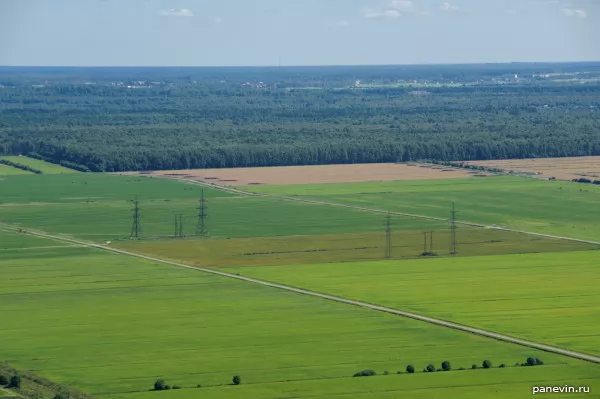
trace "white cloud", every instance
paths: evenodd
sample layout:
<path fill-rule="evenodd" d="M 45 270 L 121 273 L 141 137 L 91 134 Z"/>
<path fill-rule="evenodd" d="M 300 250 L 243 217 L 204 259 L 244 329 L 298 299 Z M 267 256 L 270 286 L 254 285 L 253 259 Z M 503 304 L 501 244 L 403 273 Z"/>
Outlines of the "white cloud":
<path fill-rule="evenodd" d="M 576 9 L 564 8 L 561 10 L 566 16 L 573 17 L 581 18 L 585 18 L 587 17 L 587 13 L 585 11 L 581 9 Z"/>
<path fill-rule="evenodd" d="M 367 18 L 388 18 L 393 19 L 401 17 L 403 13 L 415 11 L 415 7 L 413 2 L 409 0 L 392 0 L 386 4 L 382 7 L 377 9 L 369 8 L 363 9 L 363 15 Z"/>
<path fill-rule="evenodd" d="M 214 17 L 213 18 L 213 22 L 216 24 L 222 24 L 224 22 L 223 18 L 216 16 Z"/>
<path fill-rule="evenodd" d="M 347 27 L 351 24 L 346 20 L 342 20 L 337 22 L 336 21 L 336 26 L 341 27 Z"/>
<path fill-rule="evenodd" d="M 459 7 L 450 3 L 446 2 L 444 2 L 440 8 L 444 11 L 458 11 L 459 9 Z"/>
<path fill-rule="evenodd" d="M 191 10 L 184 8 L 180 9 L 174 9 L 164 10 L 160 11 L 160 15 L 164 16 L 173 17 L 194 17 L 195 15 Z"/>

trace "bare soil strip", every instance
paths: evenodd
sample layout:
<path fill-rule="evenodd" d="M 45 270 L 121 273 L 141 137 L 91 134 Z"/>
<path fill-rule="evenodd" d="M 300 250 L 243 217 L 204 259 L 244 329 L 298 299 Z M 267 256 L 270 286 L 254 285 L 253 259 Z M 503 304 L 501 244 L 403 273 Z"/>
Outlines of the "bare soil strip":
<path fill-rule="evenodd" d="M 364 308 L 394 315 L 413 319 L 448 328 L 527 347 L 574 358 L 600 364 L 600 357 L 590 355 L 517 338 L 489 331 L 408 312 L 363 302 L 280 284 L 273 283 L 266 281 L 206 268 L 192 266 L 181 263 L 143 255 L 102 245 L 50 234 L 42 231 L 27 230 L 21 233 L 73 243 L 85 247 L 93 248 L 170 265 L 243 281 L 268 287 L 287 291 L 345 304 Z M 1 224 L 0 230 L 12 232 L 19 232 L 18 228 L 9 225 Z"/>
<path fill-rule="evenodd" d="M 272 167 L 209 169 L 139 172 L 126 172 L 121 174 L 166 177 L 174 179 L 189 180 L 231 186 L 243 186 L 268 184 L 275 185 L 314 184 L 382 181 L 423 180 L 471 177 L 482 173 L 475 171 L 470 171 L 443 167 L 438 165 L 404 164 L 386 163 L 388 164 L 360 164 Z"/>
<path fill-rule="evenodd" d="M 600 180 L 600 156 L 591 156 L 587 157 L 544 158 L 531 159 L 482 161 L 465 161 L 466 164 L 502 169 L 508 172 L 513 171 L 529 174 L 543 178 L 555 178 L 559 180 L 571 180 L 584 177 L 593 180 Z"/>

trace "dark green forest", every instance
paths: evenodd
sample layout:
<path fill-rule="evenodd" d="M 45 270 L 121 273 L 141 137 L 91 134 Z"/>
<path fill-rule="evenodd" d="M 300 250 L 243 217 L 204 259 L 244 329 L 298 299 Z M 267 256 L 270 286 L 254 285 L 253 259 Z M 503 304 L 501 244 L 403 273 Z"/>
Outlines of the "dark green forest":
<path fill-rule="evenodd" d="M 388 162 L 430 159 L 441 161 L 600 155 L 600 63 L 577 63 L 573 64 L 515 64 L 371 67 L 220 68 L 0 68 L 0 154 L 27 154 L 84 170 L 105 171 Z"/>

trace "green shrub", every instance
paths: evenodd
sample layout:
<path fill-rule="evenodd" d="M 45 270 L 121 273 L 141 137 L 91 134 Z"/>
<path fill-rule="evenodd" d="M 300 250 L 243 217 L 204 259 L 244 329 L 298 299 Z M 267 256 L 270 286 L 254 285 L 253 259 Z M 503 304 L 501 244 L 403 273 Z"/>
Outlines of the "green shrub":
<path fill-rule="evenodd" d="M 241 377 L 239 376 L 234 376 L 232 380 L 233 384 L 236 385 L 240 385 L 241 383 Z"/>
<path fill-rule="evenodd" d="M 536 365 L 544 365 L 544 363 L 541 359 L 537 358 L 535 358 L 536 361 Z"/>
<path fill-rule="evenodd" d="M 159 379 L 155 381 L 154 386 L 154 390 L 157 391 L 165 390 L 166 385 L 164 380 L 163 379 Z"/>
<path fill-rule="evenodd" d="M 353 377 L 358 377 L 371 376 L 375 376 L 376 374 L 377 373 L 373 370 L 363 370 L 359 372 L 354 374 Z"/>
<path fill-rule="evenodd" d="M 384 371 L 384 375 L 389 375 L 389 371 L 385 370 L 387 371 Z"/>
<path fill-rule="evenodd" d="M 181 389 L 181 387 L 177 385 L 173 385 L 172 389 L 175 389 L 173 390 L 177 389 Z"/>
<path fill-rule="evenodd" d="M 526 361 L 527 366 L 535 366 L 537 363 L 535 359 L 536 358 L 530 357 L 528 357 Z"/>
<path fill-rule="evenodd" d="M 444 361 L 442 364 L 442 370 L 445 371 L 450 371 L 451 369 L 451 365 L 449 361 Z"/>
<path fill-rule="evenodd" d="M 475 364 L 473 364 L 471 368 L 472 369 L 476 369 L 479 367 Z"/>
<path fill-rule="evenodd" d="M 164 388 L 164 390 L 170 390 L 171 388 L 171 386 L 167 385 L 165 385 Z"/>
<path fill-rule="evenodd" d="M 500 364 L 499 368 L 504 368 L 507 366 L 504 364 Z"/>
<path fill-rule="evenodd" d="M 0 375 L 0 386 L 3 386 L 8 385 L 9 381 L 7 377 L 3 375 Z"/>
<path fill-rule="evenodd" d="M 411 374 L 414 373 L 415 373 L 415 369 L 413 365 L 408 365 L 406 368 L 406 372 Z"/>
<path fill-rule="evenodd" d="M 19 376 L 14 376 L 10 378 L 10 379 L 8 387 L 11 388 L 20 388 L 21 386 L 21 377 Z"/>
<path fill-rule="evenodd" d="M 64 393 L 58 393 L 60 394 L 56 394 L 53 399 L 69 399 L 69 395 Z"/>
<path fill-rule="evenodd" d="M 488 369 L 492 367 L 492 362 L 488 360 L 484 360 L 482 364 L 482 366 L 484 369 Z"/>
<path fill-rule="evenodd" d="M 425 369 L 426 372 L 435 372 L 436 370 L 435 366 L 433 364 L 429 364 Z"/>

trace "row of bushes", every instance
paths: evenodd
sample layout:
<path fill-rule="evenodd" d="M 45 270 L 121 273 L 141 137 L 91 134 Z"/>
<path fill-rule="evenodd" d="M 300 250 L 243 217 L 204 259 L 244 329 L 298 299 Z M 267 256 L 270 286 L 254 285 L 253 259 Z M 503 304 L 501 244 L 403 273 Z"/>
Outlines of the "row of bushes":
<path fill-rule="evenodd" d="M 44 173 L 40 170 L 24 165 L 14 162 L 6 160 L 0 159 L 0 164 L 2 164 L 13 167 L 19 169 L 31 172 L 36 174 L 40 174 Z"/>
<path fill-rule="evenodd" d="M 468 169 L 480 171 L 485 171 L 493 173 L 502 173 L 506 172 L 502 169 L 476 165 L 468 164 L 463 162 L 441 161 L 432 160 L 428 160 L 427 163 L 435 164 L 438 165 L 459 168 Z"/>
<path fill-rule="evenodd" d="M 600 180 L 593 180 L 586 178 L 580 178 L 578 179 L 573 179 L 572 182 L 580 183 L 591 184 L 600 185 Z"/>
<path fill-rule="evenodd" d="M 441 368 L 437 368 L 432 364 L 427 365 L 423 370 L 424 373 L 430 372 L 451 371 L 452 367 L 449 361 L 445 361 L 441 363 Z M 538 358 L 528 357 L 524 363 L 516 363 L 515 366 L 533 366 L 544 365 L 543 361 Z M 378 374 L 374 370 L 368 369 L 367 370 L 363 370 L 354 374 L 353 377 L 374 376 Z M 470 369 L 477 369 L 479 368 L 488 369 L 492 368 L 492 362 L 489 360 L 484 360 L 480 366 L 473 364 Z M 408 365 L 406 368 L 406 373 L 411 374 L 415 373 L 417 369 L 412 365 Z M 505 368 L 506 364 L 501 364 L 498 368 Z M 385 370 L 384 375 L 388 375 L 390 373 Z M 457 370 L 464 370 L 466 369 L 461 367 Z M 401 374 L 404 372 L 398 371 L 397 374 Z"/>
<path fill-rule="evenodd" d="M 4 375 L 0 375 L 0 386 L 4 386 L 8 388 L 20 388 L 21 386 L 21 377 L 17 375 L 11 376 L 9 379 L 8 377 Z"/>
<path fill-rule="evenodd" d="M 86 166 L 64 160 L 60 160 L 58 164 L 65 167 L 82 172 L 91 172 L 91 170 Z M 56 164 L 56 162 L 50 158 L 41 155 L 36 153 L 28 153 L 27 156 L 50 163 Z"/>
<path fill-rule="evenodd" d="M 169 386 L 171 385 L 166 384 L 165 380 L 163 379 L 159 379 L 155 381 L 152 391 L 159 391 L 175 389 L 181 389 L 181 387 L 177 385 Z M 239 376 L 233 376 L 232 380 L 232 384 L 235 385 L 240 385 L 241 383 L 241 377 Z M 197 388 L 201 388 L 202 386 L 197 384 Z"/>

